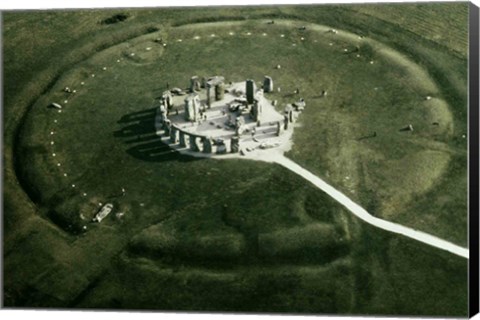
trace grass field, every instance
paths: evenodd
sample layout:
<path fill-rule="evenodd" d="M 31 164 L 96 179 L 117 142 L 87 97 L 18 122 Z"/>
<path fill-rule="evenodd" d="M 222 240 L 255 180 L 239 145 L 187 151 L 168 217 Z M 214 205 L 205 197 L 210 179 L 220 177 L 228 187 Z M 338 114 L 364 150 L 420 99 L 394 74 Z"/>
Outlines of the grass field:
<path fill-rule="evenodd" d="M 219 74 L 234 82 L 250 78 L 261 80 L 268 73 L 282 90 L 269 96 L 281 105 L 298 98 L 291 93 L 298 87 L 308 106 L 294 135 L 294 146 L 288 156 L 348 194 L 375 215 L 440 236 L 461 245 L 466 245 L 466 127 L 466 4 L 438 4 L 431 10 L 406 6 L 336 6 L 216 9 L 124 10 L 64 12 L 21 12 L 4 14 L 5 89 L 4 208 L 5 305 L 12 306 L 329 313 L 353 314 L 466 315 L 467 261 L 361 223 L 324 194 L 279 166 L 243 160 L 198 160 L 170 153 L 154 134 L 154 100 L 168 85 L 186 88 L 190 76 Z M 113 202 L 116 213 L 125 212 L 123 219 L 111 215 L 103 224 L 89 224 L 100 203 Z M 442 27 L 435 19 L 447 12 L 460 22 Z M 119 13 L 126 13 L 126 20 L 112 24 L 101 22 Z M 391 16 L 418 13 L 395 24 L 387 23 Z M 55 100 L 65 106 L 61 113 L 46 106 Z M 66 85 L 79 91 L 72 95 L 61 91 Z M 414 132 L 399 131 L 408 124 L 414 125 Z M 152 40 L 160 37 L 167 43 L 166 48 Z M 339 35 L 327 31 L 330 27 L 339 28 Z M 320 98 L 319 91 L 328 90 L 328 97 Z M 25 31 L 40 23 L 33 34 Z"/>

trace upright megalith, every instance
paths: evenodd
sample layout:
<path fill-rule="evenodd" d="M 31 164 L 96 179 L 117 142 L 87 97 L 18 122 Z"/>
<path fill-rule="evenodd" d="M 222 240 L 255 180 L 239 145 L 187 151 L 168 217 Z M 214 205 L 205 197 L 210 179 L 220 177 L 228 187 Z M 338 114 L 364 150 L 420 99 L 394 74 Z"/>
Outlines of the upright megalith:
<path fill-rule="evenodd" d="M 181 131 L 179 133 L 179 143 L 181 147 L 187 147 L 186 135 L 185 132 Z"/>
<path fill-rule="evenodd" d="M 280 136 L 282 132 L 282 128 L 281 121 L 277 121 L 276 126 L 276 136 Z"/>
<path fill-rule="evenodd" d="M 231 139 L 231 153 L 238 153 L 240 149 L 240 140 L 239 136 L 233 136 Z"/>
<path fill-rule="evenodd" d="M 225 90 L 225 86 L 223 82 L 221 82 L 215 86 L 215 100 L 218 101 L 222 100 L 224 97 Z"/>
<path fill-rule="evenodd" d="M 189 136 L 190 144 L 190 150 L 194 152 L 199 152 L 200 150 L 200 148 L 198 142 L 198 137 L 195 135 L 191 135 Z"/>
<path fill-rule="evenodd" d="M 261 100 L 257 99 L 254 99 L 253 105 L 251 108 L 250 114 L 252 119 L 256 122 L 261 121 L 262 109 L 262 104 Z"/>
<path fill-rule="evenodd" d="M 161 97 L 160 100 L 160 104 L 165 106 L 167 110 L 171 110 L 173 106 L 172 94 L 171 93 L 169 90 L 163 92 Z"/>
<path fill-rule="evenodd" d="M 206 85 L 207 93 L 207 107 L 210 108 L 211 106 L 211 91 L 212 87 L 214 88 L 215 92 L 215 96 L 217 101 L 223 99 L 224 89 L 224 84 L 225 78 L 222 76 L 215 76 L 207 79 Z M 222 85 L 223 85 L 223 90 L 221 94 L 221 98 L 217 100 L 217 90 L 219 90 L 220 89 L 216 87 Z"/>
<path fill-rule="evenodd" d="M 201 103 L 198 94 L 193 93 L 189 95 L 188 95 L 186 99 L 185 100 L 184 110 L 185 120 L 188 121 L 196 121 L 201 118 L 200 117 L 200 105 Z"/>
<path fill-rule="evenodd" d="M 178 128 L 173 125 L 171 126 L 170 135 L 170 143 L 174 144 L 178 143 Z"/>
<path fill-rule="evenodd" d="M 163 123 L 163 127 L 165 136 L 169 137 L 170 135 L 170 133 L 172 125 L 170 120 L 168 119 L 166 119 Z"/>
<path fill-rule="evenodd" d="M 256 90 L 256 86 L 254 81 L 255 80 L 250 79 L 246 80 L 246 93 L 247 103 L 249 104 L 253 104 Z"/>
<path fill-rule="evenodd" d="M 292 105 L 290 104 L 288 104 L 285 108 L 285 114 L 288 118 L 288 121 L 292 123 L 293 121 L 294 123 L 294 116 L 293 111 L 294 109 Z"/>
<path fill-rule="evenodd" d="M 263 88 L 264 92 L 268 93 L 273 92 L 273 81 L 271 77 L 269 76 L 265 76 L 264 79 Z"/>
<path fill-rule="evenodd" d="M 196 91 L 199 91 L 201 86 L 200 79 L 198 76 L 192 76 L 190 80 L 190 92 L 193 93 Z"/>
<path fill-rule="evenodd" d="M 202 138 L 203 148 L 203 153 L 212 153 L 212 141 L 210 137 L 204 137 Z"/>

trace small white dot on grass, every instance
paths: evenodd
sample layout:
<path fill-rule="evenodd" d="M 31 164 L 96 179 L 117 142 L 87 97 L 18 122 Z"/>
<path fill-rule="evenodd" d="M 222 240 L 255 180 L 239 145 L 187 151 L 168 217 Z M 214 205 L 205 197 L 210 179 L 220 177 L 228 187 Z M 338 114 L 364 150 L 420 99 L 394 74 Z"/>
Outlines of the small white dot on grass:
<path fill-rule="evenodd" d="M 87 193 L 85 193 L 81 194 L 85 197 L 87 196 Z"/>
<path fill-rule="evenodd" d="M 333 46 L 333 43 L 329 43 L 330 46 Z"/>
<path fill-rule="evenodd" d="M 64 100 L 64 104 L 67 104 L 68 102 L 68 100 Z"/>
<path fill-rule="evenodd" d="M 66 173 L 63 174 L 65 178 L 66 177 L 69 175 Z"/>
<path fill-rule="evenodd" d="M 77 186 L 74 184 L 72 184 L 71 187 L 74 188 Z"/>
<path fill-rule="evenodd" d="M 140 203 L 140 206 L 143 207 L 144 207 L 144 203 Z"/>
<path fill-rule="evenodd" d="M 54 123 L 57 123 L 58 122 L 55 118 L 54 121 Z"/>
<path fill-rule="evenodd" d="M 462 139 L 463 137 L 465 140 L 466 136 L 467 135 L 462 135 Z"/>
<path fill-rule="evenodd" d="M 167 45 L 167 43 L 163 43 L 163 47 L 166 47 Z"/>
<path fill-rule="evenodd" d="M 251 34 L 251 32 L 247 32 L 246 35 L 250 36 Z"/>
<path fill-rule="evenodd" d="M 200 38 L 200 36 L 194 36 L 195 41 L 196 40 L 199 40 Z"/>
<path fill-rule="evenodd" d="M 177 42 L 182 42 L 184 40 L 180 39 L 177 39 Z"/>
<path fill-rule="evenodd" d="M 433 98 L 431 96 L 427 96 L 426 99 L 427 100 L 431 100 Z"/>
<path fill-rule="evenodd" d="M 54 141 L 51 141 L 50 144 L 53 145 L 54 145 Z"/>
<path fill-rule="evenodd" d="M 360 54 L 357 54 L 356 57 L 359 58 L 360 56 Z"/>
<path fill-rule="evenodd" d="M 57 163 L 57 166 L 60 167 L 61 165 L 61 163 Z"/>
<path fill-rule="evenodd" d="M 234 32 L 229 32 L 229 35 L 234 35 Z"/>
<path fill-rule="evenodd" d="M 345 47 L 344 52 L 348 52 L 348 48 L 347 50 Z"/>
<path fill-rule="evenodd" d="M 102 70 L 105 71 L 107 70 L 107 67 L 103 67 Z"/>
<path fill-rule="evenodd" d="M 263 33 L 262 36 L 267 36 L 267 33 Z"/>
<path fill-rule="evenodd" d="M 82 82 L 79 84 L 84 85 L 85 85 L 85 82 Z"/>
<path fill-rule="evenodd" d="M 61 113 L 62 111 L 63 110 L 58 110 L 58 113 Z"/>
<path fill-rule="evenodd" d="M 296 46 L 295 42 L 294 44 L 293 42 L 292 46 Z"/>
<path fill-rule="evenodd" d="M 212 37 L 213 37 L 217 36 L 214 34 L 209 35 Z"/>
<path fill-rule="evenodd" d="M 303 37 L 301 37 L 301 40 L 304 41 L 306 39 Z"/>
<path fill-rule="evenodd" d="M 52 153 L 52 156 L 55 157 L 57 155 L 54 153 Z"/>
<path fill-rule="evenodd" d="M 131 52 L 133 53 L 130 53 L 130 56 L 135 56 L 135 53 Z"/>
<path fill-rule="evenodd" d="M 74 90 L 73 89 L 73 93 L 76 93 L 78 91 Z"/>
<path fill-rule="evenodd" d="M 371 62 L 370 60 L 370 64 L 374 64 L 374 63 L 373 59 Z"/>
<path fill-rule="evenodd" d="M 52 131 L 51 130 L 50 135 L 53 135 L 55 133 Z"/>
<path fill-rule="evenodd" d="M 95 74 L 91 74 L 91 77 L 95 77 Z"/>
<path fill-rule="evenodd" d="M 98 203 L 99 206 L 103 206 L 102 205 L 101 201 L 100 203 Z"/>
<path fill-rule="evenodd" d="M 286 36 L 283 34 L 281 34 L 280 37 L 284 38 Z"/>
<path fill-rule="evenodd" d="M 144 50 L 149 51 L 153 48 L 149 47 L 145 47 L 147 48 Z"/>

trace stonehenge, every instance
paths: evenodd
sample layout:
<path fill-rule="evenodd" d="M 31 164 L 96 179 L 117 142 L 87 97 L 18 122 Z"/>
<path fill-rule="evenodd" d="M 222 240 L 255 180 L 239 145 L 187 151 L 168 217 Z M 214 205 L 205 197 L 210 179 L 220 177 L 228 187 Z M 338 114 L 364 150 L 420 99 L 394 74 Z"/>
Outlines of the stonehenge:
<path fill-rule="evenodd" d="M 263 83 L 259 82 L 262 88 L 257 88 L 255 81 L 251 79 L 239 83 L 226 82 L 223 76 L 203 77 L 195 75 L 190 78 L 185 94 L 175 89 L 163 92 L 157 112 L 157 119 L 160 119 L 162 140 L 167 143 L 173 148 L 182 151 L 194 153 L 198 156 L 222 155 L 251 152 L 257 149 L 263 149 L 259 146 L 263 144 L 266 149 L 278 146 L 277 142 L 270 140 L 274 138 L 282 140 L 286 130 L 290 133 L 297 113 L 305 109 L 305 102 L 303 98 L 296 98 L 296 102 L 286 105 L 283 114 L 275 110 L 274 103 L 266 95 L 278 89 L 273 87 L 273 79 L 269 76 L 264 76 Z M 181 107 L 182 100 L 184 105 Z"/>

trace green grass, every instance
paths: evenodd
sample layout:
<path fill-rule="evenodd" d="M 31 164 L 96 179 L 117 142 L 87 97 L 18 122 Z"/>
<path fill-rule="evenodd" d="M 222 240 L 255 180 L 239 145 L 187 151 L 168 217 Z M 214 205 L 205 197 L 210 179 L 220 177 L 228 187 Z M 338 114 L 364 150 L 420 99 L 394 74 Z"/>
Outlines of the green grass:
<path fill-rule="evenodd" d="M 206 75 L 221 74 L 234 81 L 270 75 L 283 92 L 271 95 L 282 104 L 296 98 L 289 95 L 298 86 L 308 105 L 295 132 L 295 146 L 289 156 L 356 199 L 373 213 L 463 244 L 466 237 L 465 140 L 460 137 L 466 130 L 466 68 L 463 43 L 419 35 L 425 22 L 435 24 L 433 18 L 447 10 L 440 5 L 419 24 L 389 24 L 384 17 L 402 11 L 396 6 L 377 11 L 378 19 L 363 14 L 363 7 L 343 6 L 194 9 L 7 13 L 5 17 L 5 179 L 5 306 L 17 306 L 334 313 L 349 314 L 466 315 L 466 261 L 360 223 L 320 191 L 278 166 L 246 161 L 194 160 L 176 155 L 157 155 L 165 150 L 153 133 L 153 100 L 168 84 L 184 88 L 193 74 Z M 369 36 L 364 40 L 345 40 L 317 30 L 310 23 L 304 33 L 294 28 L 310 21 Z M 115 210 L 127 213 L 122 220 L 112 215 L 100 225 L 89 224 L 100 203 L 113 202 Z M 52 101 L 65 101 L 64 85 L 79 89 L 61 114 L 45 107 Z M 161 35 L 169 45 L 163 52 L 157 47 L 154 53 L 139 53 Z M 382 46 L 370 38 L 405 53 L 409 62 L 381 53 Z M 108 25 L 99 22 L 120 12 L 128 12 L 128 20 Z M 397 132 L 405 124 L 414 123 L 415 134 Z M 342 52 L 358 46 L 361 59 Z M 222 24 L 192 25 L 188 23 L 226 21 Z M 374 130 L 377 138 L 357 140 Z M 328 90 L 328 98 L 317 98 L 323 88 Z M 428 94 L 435 96 L 428 106 L 423 98 Z M 74 282 L 66 277 L 70 272 L 78 275 Z M 440 128 L 431 127 L 431 121 L 441 121 Z M 451 14 L 465 18 L 463 9 Z M 132 50 L 138 51 L 135 58 L 126 58 Z M 85 234 L 77 233 L 85 225 L 89 228 Z M 272 26 L 264 23 L 272 18 L 277 22 Z M 121 187 L 127 188 L 126 196 L 120 196 Z M 29 33 L 32 24 L 42 26 Z M 196 35 L 202 36 L 198 43 L 191 39 Z M 305 20 L 295 23 L 281 18 Z M 238 34 L 248 29 L 252 36 Z M 28 196 L 19 187 L 17 175 Z M 52 129 L 55 145 L 50 146 Z M 222 36 L 211 39 L 211 32 Z"/>

